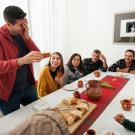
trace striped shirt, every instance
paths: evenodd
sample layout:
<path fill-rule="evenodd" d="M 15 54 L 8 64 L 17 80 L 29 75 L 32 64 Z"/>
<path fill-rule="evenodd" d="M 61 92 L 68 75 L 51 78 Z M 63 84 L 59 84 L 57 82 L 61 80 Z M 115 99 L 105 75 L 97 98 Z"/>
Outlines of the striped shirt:
<path fill-rule="evenodd" d="M 135 59 L 132 60 L 130 67 L 126 67 L 126 63 L 124 59 L 120 59 L 120 60 L 113 64 L 109 67 L 108 71 L 116 72 L 117 68 L 122 69 L 129 68 L 129 72 L 133 70 L 135 70 Z"/>

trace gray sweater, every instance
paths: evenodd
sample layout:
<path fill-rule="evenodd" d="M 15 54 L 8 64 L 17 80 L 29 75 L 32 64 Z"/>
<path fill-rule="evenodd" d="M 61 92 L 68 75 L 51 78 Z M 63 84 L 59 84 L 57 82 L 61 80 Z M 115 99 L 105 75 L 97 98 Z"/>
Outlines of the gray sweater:
<path fill-rule="evenodd" d="M 76 68 L 76 71 L 73 73 L 66 64 L 64 68 L 65 69 L 64 76 L 63 75 L 64 81 L 64 85 L 69 84 L 78 79 L 82 77 L 83 75 L 83 73 Z"/>

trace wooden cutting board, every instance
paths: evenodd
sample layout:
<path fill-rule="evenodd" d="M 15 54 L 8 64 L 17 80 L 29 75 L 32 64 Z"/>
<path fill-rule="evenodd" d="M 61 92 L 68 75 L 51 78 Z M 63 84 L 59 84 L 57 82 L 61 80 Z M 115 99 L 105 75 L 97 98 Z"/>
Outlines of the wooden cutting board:
<path fill-rule="evenodd" d="M 73 134 L 76 130 L 83 122 L 86 118 L 87 120 L 87 118 L 90 114 L 96 107 L 97 105 L 93 103 L 88 102 L 89 106 L 89 109 L 83 117 L 84 118 L 80 119 L 73 124 L 72 126 L 68 126 L 69 128 L 70 133 Z"/>
<path fill-rule="evenodd" d="M 89 105 L 89 109 L 85 114 L 82 119 L 80 119 L 73 124 L 74 125 L 68 126 L 68 127 L 71 134 L 73 134 L 77 129 L 83 122 L 86 118 L 87 120 L 87 118 L 90 114 L 96 107 L 97 105 L 93 103 L 88 102 L 86 101 L 88 104 Z M 62 104 L 60 104 L 56 107 L 61 107 L 59 108 L 63 107 L 66 107 L 66 105 L 65 105 L 61 103 Z"/>

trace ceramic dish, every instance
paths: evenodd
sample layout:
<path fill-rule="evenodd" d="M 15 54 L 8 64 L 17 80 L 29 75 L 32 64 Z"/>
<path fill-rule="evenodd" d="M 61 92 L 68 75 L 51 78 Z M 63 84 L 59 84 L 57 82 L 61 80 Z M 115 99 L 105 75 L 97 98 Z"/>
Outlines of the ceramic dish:
<path fill-rule="evenodd" d="M 50 107 L 50 105 L 43 100 L 41 99 L 38 100 L 32 103 L 32 109 L 35 111 L 39 111 L 44 110 Z"/>
<path fill-rule="evenodd" d="M 78 89 L 78 87 L 74 85 L 69 84 L 71 85 L 66 85 L 62 88 L 65 90 L 70 91 L 74 91 Z"/>

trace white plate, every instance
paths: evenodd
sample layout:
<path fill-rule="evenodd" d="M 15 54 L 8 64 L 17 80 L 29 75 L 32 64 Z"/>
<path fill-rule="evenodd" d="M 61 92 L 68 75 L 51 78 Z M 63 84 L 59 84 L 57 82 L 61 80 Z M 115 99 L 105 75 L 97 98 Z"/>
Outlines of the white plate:
<path fill-rule="evenodd" d="M 68 85 L 66 85 L 62 88 L 65 90 L 70 91 L 74 91 L 78 89 L 78 87 L 74 85 L 70 84 Z"/>
<path fill-rule="evenodd" d="M 35 111 L 39 111 L 44 110 L 51 107 L 50 106 L 50 105 L 43 100 L 44 99 L 40 99 L 32 103 L 32 109 Z"/>
<path fill-rule="evenodd" d="M 128 77 L 128 74 L 121 72 L 117 72 L 116 76 L 119 77 Z"/>

